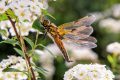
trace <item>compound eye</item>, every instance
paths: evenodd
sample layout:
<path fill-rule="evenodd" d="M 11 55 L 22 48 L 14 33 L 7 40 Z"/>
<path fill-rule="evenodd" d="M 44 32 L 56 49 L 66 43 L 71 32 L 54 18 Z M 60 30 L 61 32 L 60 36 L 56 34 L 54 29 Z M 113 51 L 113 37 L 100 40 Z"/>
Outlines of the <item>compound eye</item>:
<path fill-rule="evenodd" d="M 50 21 L 48 20 L 44 20 L 44 25 L 50 25 Z"/>

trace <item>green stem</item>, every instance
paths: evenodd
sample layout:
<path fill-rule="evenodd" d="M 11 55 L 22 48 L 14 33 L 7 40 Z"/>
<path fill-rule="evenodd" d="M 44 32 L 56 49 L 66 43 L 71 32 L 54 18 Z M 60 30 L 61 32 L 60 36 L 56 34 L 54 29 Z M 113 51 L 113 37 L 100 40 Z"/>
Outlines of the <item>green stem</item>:
<path fill-rule="evenodd" d="M 35 43 L 34 48 L 35 49 L 37 44 L 39 33 L 38 31 L 37 31 Z"/>

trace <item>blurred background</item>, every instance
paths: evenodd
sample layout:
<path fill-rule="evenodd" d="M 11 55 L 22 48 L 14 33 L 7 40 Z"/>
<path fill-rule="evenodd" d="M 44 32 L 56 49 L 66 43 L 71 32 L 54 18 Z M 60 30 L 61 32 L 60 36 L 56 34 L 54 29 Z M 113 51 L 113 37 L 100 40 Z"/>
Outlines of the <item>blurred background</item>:
<path fill-rule="evenodd" d="M 46 80 L 63 80 L 63 77 L 66 70 L 77 64 L 85 64 L 98 63 L 108 65 L 106 66 L 109 70 L 110 68 L 116 76 L 116 80 L 120 80 L 119 75 L 120 77 L 120 57 L 118 57 L 120 54 L 120 10 L 120 0 L 58 0 L 54 1 L 49 1 L 49 6 L 48 11 L 57 19 L 55 20 L 50 18 L 51 21 L 57 25 L 63 24 L 64 23 L 73 21 L 81 18 L 87 15 L 92 14 L 96 16 L 96 20 L 92 25 L 94 29 L 94 31 L 92 35 L 93 36 L 97 39 L 97 47 L 91 50 L 89 49 L 76 49 L 76 48 L 72 46 L 68 46 L 66 43 L 65 46 L 69 54 L 71 59 L 75 61 L 71 63 L 66 63 L 63 58 L 60 51 L 57 47 L 49 37 L 46 37 L 43 41 L 43 34 L 39 35 L 39 38 L 38 43 L 40 43 L 46 46 L 46 48 L 50 50 L 53 54 L 54 56 L 51 55 L 46 49 L 39 47 L 38 48 L 36 51 L 40 56 L 39 57 L 39 61 L 35 61 L 38 63 L 39 62 L 38 66 L 39 65 L 43 66 L 46 70 L 48 70 L 46 78 L 48 79 Z M 0 60 L 7 57 L 7 55 L 17 55 L 17 54 L 14 50 L 12 45 L 8 44 L 0 44 Z M 35 41 L 35 33 L 30 32 L 29 36 L 28 37 Z"/>

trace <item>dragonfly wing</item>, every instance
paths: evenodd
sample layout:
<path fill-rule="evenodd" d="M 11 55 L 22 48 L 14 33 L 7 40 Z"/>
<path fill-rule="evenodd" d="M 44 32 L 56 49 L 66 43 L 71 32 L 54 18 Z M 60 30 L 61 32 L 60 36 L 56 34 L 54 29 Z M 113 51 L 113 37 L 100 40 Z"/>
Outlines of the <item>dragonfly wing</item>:
<path fill-rule="evenodd" d="M 84 39 L 90 36 L 82 34 L 77 35 L 75 34 L 66 34 L 62 37 L 65 39 L 65 38 L 74 39 L 78 39 L 76 40 L 80 39 Z"/>
<path fill-rule="evenodd" d="M 61 39 L 58 39 L 60 38 L 56 36 L 55 38 L 54 36 L 54 40 L 57 45 L 61 51 L 64 57 L 67 62 L 71 62 L 71 60 L 70 60 L 67 52 L 65 48 L 64 47 L 63 43 Z"/>
<path fill-rule="evenodd" d="M 95 44 L 97 41 L 95 38 L 90 36 L 91 37 L 88 37 L 84 39 L 78 39 L 80 40 L 75 39 L 71 39 L 69 38 L 63 39 L 64 41 L 70 44 L 76 45 L 76 46 L 80 47 L 84 48 L 82 47 L 89 48 L 94 48 L 98 46 Z"/>
<path fill-rule="evenodd" d="M 93 34 L 93 28 L 91 26 L 87 27 L 86 26 L 82 26 L 75 29 L 70 30 L 72 31 L 68 31 L 72 34 L 77 34 L 77 35 L 81 34 L 90 35 L 92 32 Z"/>
<path fill-rule="evenodd" d="M 68 30 L 72 29 L 83 26 L 90 26 L 95 20 L 96 19 L 95 16 L 91 15 L 89 16 L 83 17 L 83 18 L 76 21 L 71 22 L 60 25 L 59 28 L 67 29 Z"/>
<path fill-rule="evenodd" d="M 89 37 L 90 33 L 91 35 L 93 31 L 93 28 L 91 26 L 87 27 L 86 26 L 83 26 L 79 27 L 75 29 L 69 30 L 69 33 L 63 35 L 63 38 L 68 38 L 73 39 L 71 38 L 76 39 L 83 39 Z"/>
<path fill-rule="evenodd" d="M 80 39 L 82 40 L 91 42 L 96 43 L 97 42 L 96 38 L 95 38 L 91 36 L 88 37 L 84 39 Z"/>
<path fill-rule="evenodd" d="M 71 22 L 67 23 L 64 24 L 59 26 L 58 29 L 58 33 L 59 31 L 60 36 L 62 36 L 63 40 L 64 40 L 71 43 L 78 45 L 80 47 L 82 47 L 93 48 L 97 46 L 95 43 L 96 43 L 96 39 L 92 37 L 88 37 L 92 34 L 93 30 L 94 29 L 90 26 L 95 20 L 95 16 L 90 15 L 92 16 L 87 16 L 83 18 L 76 21 Z"/>

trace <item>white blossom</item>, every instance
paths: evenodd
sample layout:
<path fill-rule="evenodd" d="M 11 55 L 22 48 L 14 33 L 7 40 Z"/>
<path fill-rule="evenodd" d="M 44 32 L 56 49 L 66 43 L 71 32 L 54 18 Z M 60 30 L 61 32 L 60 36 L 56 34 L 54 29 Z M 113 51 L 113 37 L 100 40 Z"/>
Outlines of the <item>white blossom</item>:
<path fill-rule="evenodd" d="M 12 56 L 8 56 L 8 59 L 3 59 L 0 63 L 0 80 L 16 80 L 14 79 L 19 80 L 27 80 L 28 78 L 28 77 L 25 73 L 21 72 L 3 72 L 3 70 L 9 66 L 9 68 L 13 68 L 21 71 L 27 71 L 26 63 L 25 60 L 21 57 Z M 35 74 L 36 78 L 38 78 L 38 74 L 35 70 Z"/>
<path fill-rule="evenodd" d="M 5 12 L 6 11 L 8 7 L 5 6 L 5 1 L 3 0 L 1 1 L 0 2 L 0 14 Z"/>
<path fill-rule="evenodd" d="M 118 42 L 114 42 L 110 44 L 107 46 L 107 52 L 113 53 L 116 54 L 120 54 L 120 43 Z"/>
<path fill-rule="evenodd" d="M 41 15 L 41 10 L 43 9 L 47 9 L 48 7 L 48 1 L 46 0 L 0 0 L 0 14 L 4 13 L 6 10 L 11 9 L 14 13 L 17 18 L 16 26 L 17 28 L 18 33 L 22 32 L 21 33 L 22 36 L 27 36 L 29 33 L 29 31 L 37 31 L 33 29 L 32 26 L 33 23 L 36 18 L 37 20 L 37 17 Z M 0 28 L 2 29 L 3 27 L 5 28 L 3 29 L 8 30 L 8 27 L 5 27 L 4 26 L 5 26 L 7 25 L 9 20 L 5 20 L 7 21 L 2 21 L 0 23 Z M 14 36 L 16 35 L 11 25 L 11 24 L 7 26 L 9 26 L 11 35 Z M 2 35 L 3 39 L 4 38 L 6 37 Z M 2 23 L 4 22 L 4 24 Z"/>
<path fill-rule="evenodd" d="M 17 24 L 16 25 L 17 32 L 23 36 L 26 36 L 30 33 L 28 32 L 32 29 L 32 25 L 31 27 L 32 23 L 30 22 L 19 22 L 21 23 Z M 11 27 L 10 30 L 9 30 L 12 36 L 15 36 L 15 33 L 13 27 Z"/>
<path fill-rule="evenodd" d="M 102 20 L 99 22 L 99 26 L 105 28 L 109 31 L 116 33 L 119 33 L 120 31 L 120 20 L 116 20 L 111 18 L 107 18 L 107 19 Z"/>
<path fill-rule="evenodd" d="M 83 60 L 81 59 L 85 60 L 89 59 L 87 60 L 93 60 L 94 61 L 98 59 L 98 58 L 97 54 L 90 49 L 73 49 L 72 56 L 73 57 L 75 58 L 73 59 L 79 60 Z"/>
<path fill-rule="evenodd" d="M 117 18 L 120 17 L 120 4 L 117 4 L 112 7 L 113 12 L 113 16 Z"/>
<path fill-rule="evenodd" d="M 73 62 L 69 63 L 66 62 L 66 66 L 69 67 L 73 66 L 76 62 L 77 61 L 83 60 L 93 62 L 94 63 L 98 61 L 98 57 L 96 53 L 90 49 L 84 48 L 79 48 L 65 43 L 64 45 L 68 53 L 68 55 L 69 55 L 71 60 L 73 60 Z M 47 60 L 50 62 L 54 60 L 54 58 L 56 58 L 58 56 L 62 56 L 62 53 L 56 44 L 51 44 L 45 47 L 49 50 L 44 49 L 43 52 L 42 59 L 41 60 L 44 64 L 44 60 L 48 61 Z M 52 53 L 51 55 L 49 51 L 53 52 Z"/>
<path fill-rule="evenodd" d="M 55 57 L 56 59 L 56 56 L 62 56 L 62 53 L 56 44 L 51 44 L 45 47 L 49 50 L 44 49 L 43 51 L 39 50 L 36 50 L 34 51 L 40 55 L 40 62 L 42 66 L 43 67 L 48 71 L 47 74 L 47 79 L 51 79 L 52 80 L 52 76 L 53 76 L 55 70 L 54 67 L 53 62 Z M 98 55 L 97 57 L 96 53 L 89 49 L 84 48 L 80 49 L 82 48 L 77 48 L 73 46 L 69 46 L 68 44 L 64 44 L 65 48 L 66 48 L 67 52 L 71 52 L 71 54 L 69 54 L 70 58 L 74 61 L 70 63 L 66 63 L 67 67 L 69 67 L 73 66 L 76 62 L 78 60 L 84 60 L 93 61 L 97 61 L 98 59 Z M 53 52 L 52 53 L 51 55 L 49 51 Z M 69 75 L 71 79 L 72 76 Z"/>
<path fill-rule="evenodd" d="M 113 80 L 114 76 L 112 72 L 111 71 L 106 69 L 105 66 L 106 65 L 94 64 L 83 64 L 85 65 L 81 64 L 79 64 L 74 67 L 65 72 L 64 76 L 64 80 Z"/>

